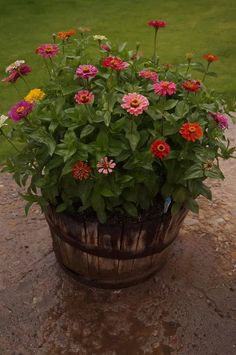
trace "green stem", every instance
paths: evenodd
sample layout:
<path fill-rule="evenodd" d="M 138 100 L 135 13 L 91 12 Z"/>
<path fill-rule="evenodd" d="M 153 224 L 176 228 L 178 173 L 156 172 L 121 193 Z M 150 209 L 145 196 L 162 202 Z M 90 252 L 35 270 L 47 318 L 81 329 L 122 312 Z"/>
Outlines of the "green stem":
<path fill-rule="evenodd" d="M 50 69 L 48 65 L 47 60 L 44 58 L 43 58 L 45 66 L 47 69 L 50 79 L 52 79 Z"/>
<path fill-rule="evenodd" d="M 202 82 L 204 82 L 209 69 L 210 63 L 211 62 L 208 62 L 206 70 L 203 77 Z"/>
<path fill-rule="evenodd" d="M 154 65 L 158 64 L 157 61 L 157 36 L 158 28 L 155 28 L 154 41 L 154 48 L 153 59 Z"/>
<path fill-rule="evenodd" d="M 51 57 L 49 57 L 52 67 L 52 70 L 55 77 L 55 69 L 54 64 Z"/>
<path fill-rule="evenodd" d="M 0 129 L 1 133 L 6 140 L 7 140 L 9 144 L 11 144 L 14 149 L 19 153 L 20 153 L 20 151 L 15 145 L 8 137 L 3 131 L 0 127 Z"/>
<path fill-rule="evenodd" d="M 22 96 L 17 87 L 16 84 L 13 84 L 14 88 L 19 96 L 21 97 Z"/>
<path fill-rule="evenodd" d="M 190 61 L 188 61 L 188 64 L 187 69 L 185 74 L 187 77 L 188 72 L 190 68 Z"/>
<path fill-rule="evenodd" d="M 26 86 L 30 91 L 31 89 L 27 81 L 21 73 L 19 71 L 20 76 L 24 82 Z"/>

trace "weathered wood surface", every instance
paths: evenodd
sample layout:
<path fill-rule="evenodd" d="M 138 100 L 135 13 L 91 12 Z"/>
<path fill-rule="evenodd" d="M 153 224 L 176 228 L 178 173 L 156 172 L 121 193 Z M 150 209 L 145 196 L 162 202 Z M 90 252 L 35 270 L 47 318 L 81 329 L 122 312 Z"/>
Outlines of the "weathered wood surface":
<path fill-rule="evenodd" d="M 177 214 L 172 217 L 169 210 L 166 214 L 159 215 L 160 213 L 147 220 L 136 222 L 125 220 L 119 223 L 101 224 L 96 220 L 92 221 L 88 221 L 76 218 L 62 213 L 56 213 L 54 208 L 50 207 L 45 215 L 50 228 L 55 253 L 59 262 L 84 282 L 89 283 L 95 286 L 118 288 L 135 284 L 147 278 L 160 269 L 165 262 L 169 250 L 169 246 L 177 236 L 182 223 L 187 213 L 187 209 L 183 209 Z"/>

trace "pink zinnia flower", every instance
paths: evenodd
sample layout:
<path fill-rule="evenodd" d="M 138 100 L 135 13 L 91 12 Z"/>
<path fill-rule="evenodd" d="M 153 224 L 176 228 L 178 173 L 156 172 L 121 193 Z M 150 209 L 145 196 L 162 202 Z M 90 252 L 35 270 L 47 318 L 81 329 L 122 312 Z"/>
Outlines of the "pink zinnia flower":
<path fill-rule="evenodd" d="M 103 67 L 107 67 L 118 71 L 123 70 L 129 67 L 129 63 L 126 62 L 121 59 L 121 58 L 113 56 L 108 56 L 103 60 L 102 65 Z"/>
<path fill-rule="evenodd" d="M 146 78 L 144 79 L 149 79 L 153 82 L 156 82 L 158 79 L 158 74 L 156 72 L 149 70 L 143 70 L 138 73 L 139 77 Z"/>
<path fill-rule="evenodd" d="M 101 44 L 100 46 L 100 50 L 101 49 L 106 52 L 110 52 L 111 50 L 110 46 L 109 46 L 106 44 Z"/>
<path fill-rule="evenodd" d="M 79 104 L 91 104 L 93 102 L 94 98 L 94 97 L 93 93 L 88 91 L 89 90 L 82 90 L 78 92 L 77 93 L 74 97 L 75 101 Z"/>
<path fill-rule="evenodd" d="M 166 27 L 167 23 L 165 21 L 161 20 L 151 20 L 148 22 L 148 26 L 153 27 L 157 29 L 161 28 Z"/>
<path fill-rule="evenodd" d="M 36 53 L 45 58 L 53 57 L 59 54 L 59 49 L 58 45 L 54 44 L 41 44 L 35 51 Z"/>
<path fill-rule="evenodd" d="M 209 113 L 212 118 L 218 123 L 218 125 L 221 129 L 225 129 L 229 127 L 228 122 L 228 118 L 224 115 L 219 112 L 214 112 L 216 113 L 210 112 L 212 113 Z"/>
<path fill-rule="evenodd" d="M 161 81 L 153 85 L 155 93 L 160 96 L 172 95 L 176 93 L 176 84 L 172 82 L 165 81 Z"/>
<path fill-rule="evenodd" d="M 123 96 L 122 101 L 121 107 L 125 109 L 126 111 L 135 116 L 137 116 L 143 113 L 143 111 L 147 110 L 149 106 L 149 102 L 147 98 L 144 96 L 140 94 L 134 93 L 128 93 L 128 94 Z"/>
<path fill-rule="evenodd" d="M 92 65 L 87 65 L 87 64 L 85 65 L 81 65 L 76 69 L 76 73 L 77 77 L 84 79 L 92 78 L 96 76 L 98 72 L 97 68 L 96 67 Z"/>
<path fill-rule="evenodd" d="M 9 73 L 8 77 L 4 78 L 2 81 L 4 82 L 8 82 L 15 83 L 19 77 L 26 75 L 32 71 L 30 67 L 26 64 L 22 64 L 16 69 L 12 69 L 14 70 L 9 71 Z"/>
<path fill-rule="evenodd" d="M 103 174 L 107 174 L 112 173 L 113 169 L 115 168 L 116 164 L 113 160 L 108 160 L 108 157 L 103 157 L 97 164 L 98 172 Z"/>
<path fill-rule="evenodd" d="M 18 121 L 27 116 L 31 112 L 33 108 L 33 104 L 29 102 L 25 101 L 20 101 L 12 107 L 8 113 L 8 116 L 14 121 Z"/>

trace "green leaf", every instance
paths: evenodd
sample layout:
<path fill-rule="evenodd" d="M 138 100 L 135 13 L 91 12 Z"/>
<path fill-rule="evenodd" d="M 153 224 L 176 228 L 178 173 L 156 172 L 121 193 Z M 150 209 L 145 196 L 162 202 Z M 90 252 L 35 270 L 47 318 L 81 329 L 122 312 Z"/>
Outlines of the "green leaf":
<path fill-rule="evenodd" d="M 124 206 L 124 208 L 129 215 L 136 217 L 138 216 L 138 212 L 136 207 L 133 203 L 126 201 L 128 202 L 125 202 L 123 206 Z"/>
<path fill-rule="evenodd" d="M 186 115 L 189 111 L 189 105 L 183 101 L 179 101 L 176 107 L 175 111 L 177 116 L 182 117 Z"/>
<path fill-rule="evenodd" d="M 128 132 L 126 133 L 126 137 L 128 140 L 130 144 L 132 151 L 136 151 L 135 150 L 138 144 L 140 139 L 140 135 L 138 131 L 134 129 L 132 133 Z"/>
<path fill-rule="evenodd" d="M 46 128 L 38 128 L 37 131 L 35 131 L 30 134 L 30 138 L 33 140 L 34 140 L 39 143 L 45 144 L 48 147 L 49 155 L 53 155 L 54 152 L 56 147 L 56 143 L 54 139 L 45 129 Z"/>
<path fill-rule="evenodd" d="M 111 114 L 108 110 L 106 113 L 105 111 L 104 118 L 104 122 L 106 126 L 109 126 L 110 124 L 111 118 Z"/>
<path fill-rule="evenodd" d="M 189 198 L 185 203 L 185 207 L 192 211 L 194 213 L 198 213 L 199 211 L 199 206 L 197 202 L 195 202 L 197 201 L 191 198 Z"/>
<path fill-rule="evenodd" d="M 164 110 L 170 110 L 175 107 L 178 103 L 178 100 L 170 99 L 168 100 L 167 100 L 164 106 Z"/>
<path fill-rule="evenodd" d="M 204 176 L 203 171 L 202 165 L 199 163 L 193 165 L 185 171 L 184 179 L 187 180 L 193 179 L 200 178 Z"/>
<path fill-rule="evenodd" d="M 81 130 L 80 137 L 81 139 L 86 136 L 87 136 L 94 131 L 95 127 L 89 124 L 87 125 Z"/>
<path fill-rule="evenodd" d="M 222 179 L 223 181 L 224 177 L 224 176 L 220 169 L 215 165 L 209 170 L 205 170 L 205 176 L 210 178 L 217 179 Z"/>

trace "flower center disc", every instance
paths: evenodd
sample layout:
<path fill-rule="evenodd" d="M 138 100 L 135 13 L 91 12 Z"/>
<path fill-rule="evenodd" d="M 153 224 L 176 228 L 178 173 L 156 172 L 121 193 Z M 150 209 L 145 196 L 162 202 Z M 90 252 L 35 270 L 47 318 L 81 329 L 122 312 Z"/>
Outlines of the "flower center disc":
<path fill-rule="evenodd" d="M 22 106 L 18 107 L 16 111 L 19 113 L 23 112 L 25 108 L 23 107 L 25 106 Z"/>
<path fill-rule="evenodd" d="M 84 73 L 88 73 L 90 71 L 88 67 L 84 67 L 83 70 Z"/>
<path fill-rule="evenodd" d="M 165 148 L 163 144 L 161 144 L 157 146 L 157 150 L 161 152 L 162 152 L 166 149 Z"/>
<path fill-rule="evenodd" d="M 194 133 L 196 130 L 196 128 L 194 127 L 189 127 L 189 131 L 190 133 Z"/>
<path fill-rule="evenodd" d="M 134 107 L 138 107 L 140 103 L 141 102 L 137 99 L 133 99 L 131 102 L 131 106 Z"/>
<path fill-rule="evenodd" d="M 53 50 L 53 48 L 51 47 L 47 47 L 45 50 L 46 53 L 51 53 Z"/>
<path fill-rule="evenodd" d="M 87 102 L 88 100 L 88 96 L 86 95 L 82 95 L 81 98 L 82 103 L 83 102 Z"/>

